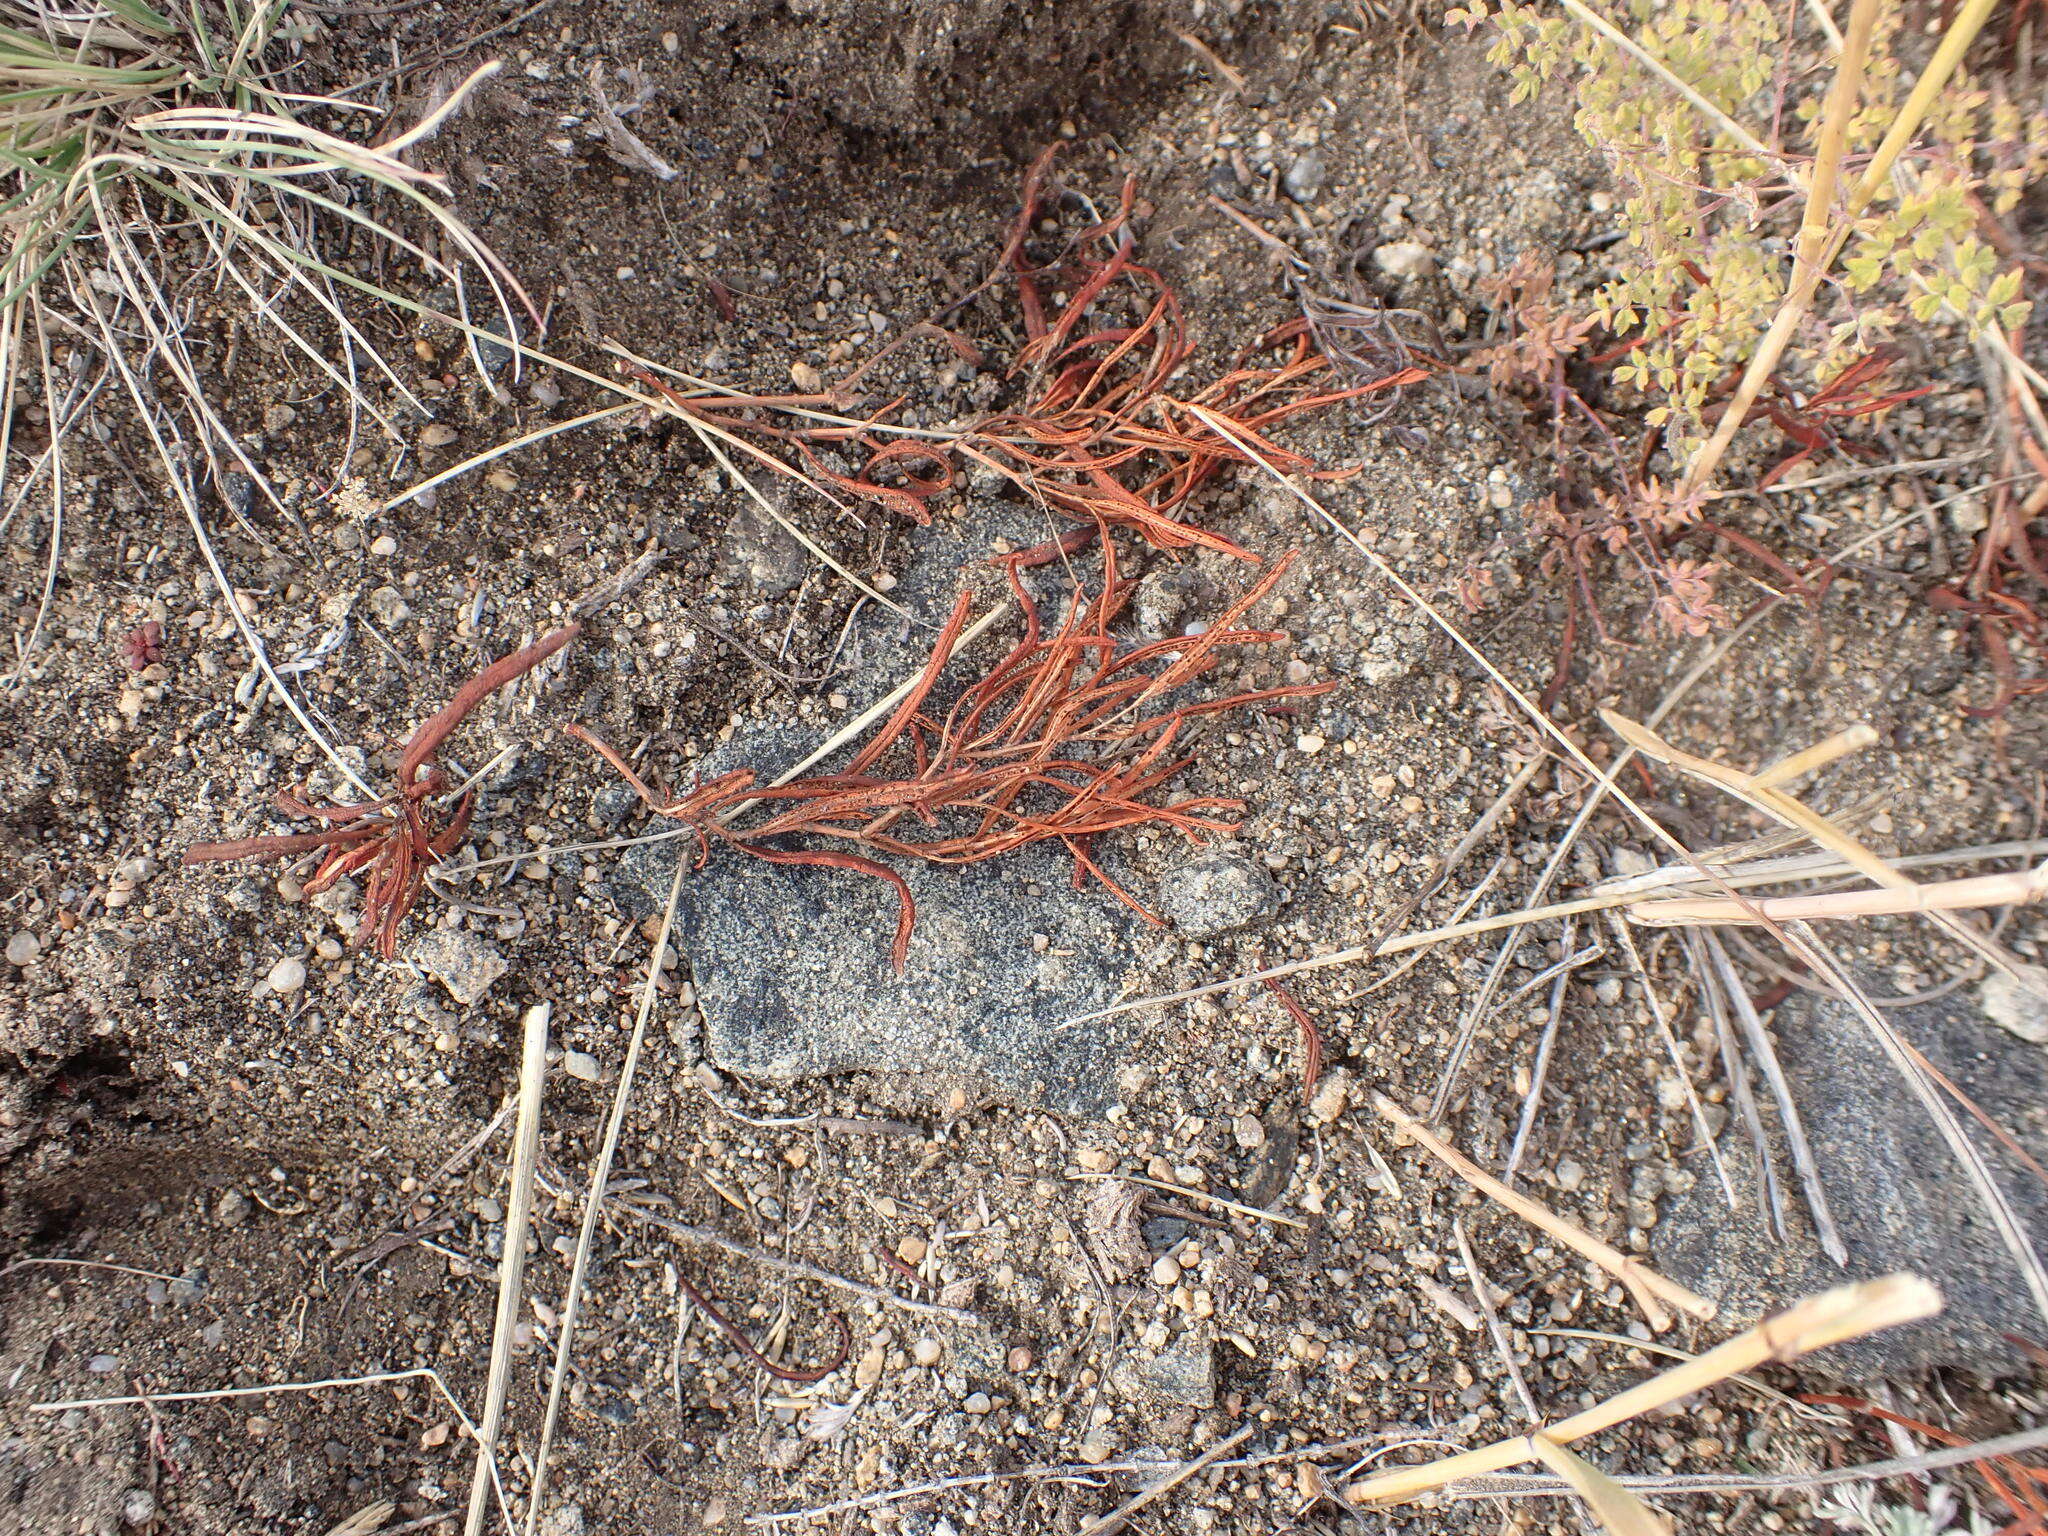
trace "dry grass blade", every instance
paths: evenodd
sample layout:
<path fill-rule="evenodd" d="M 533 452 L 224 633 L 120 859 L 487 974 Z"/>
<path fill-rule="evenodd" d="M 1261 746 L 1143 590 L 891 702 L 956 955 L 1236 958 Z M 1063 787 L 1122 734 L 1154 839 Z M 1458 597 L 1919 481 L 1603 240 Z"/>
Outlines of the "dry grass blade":
<path fill-rule="evenodd" d="M 464 1530 L 466 1536 L 478 1536 L 488 1512 L 489 1469 L 502 1422 L 510 1378 L 514 1337 L 519 1318 L 546 1074 L 546 1054 L 551 1005 L 544 1002 L 529 1008 L 522 1019 L 523 1044 L 498 1294 L 490 1360 L 487 1372 L 485 1407 L 477 1435 L 478 1455 Z"/>
<path fill-rule="evenodd" d="M 1542 1431 L 1542 1438 L 1559 1445 L 1582 1439 L 1677 1401 L 1767 1362 L 1787 1363 L 1822 1347 L 1937 1314 L 1944 1303 L 1936 1287 L 1912 1275 L 1896 1275 L 1831 1290 L 1801 1301 L 1690 1362 L 1680 1365 Z M 1355 1505 L 1398 1503 L 1462 1478 L 1499 1471 L 1541 1456 L 1532 1436 L 1520 1436 L 1491 1446 L 1455 1455 L 1421 1467 L 1401 1468 L 1361 1480 L 1345 1490 L 1345 1498 Z"/>
<path fill-rule="evenodd" d="M 1915 885 L 1887 890 L 1834 892 L 1801 896 L 1763 897 L 1740 901 L 1721 897 L 1681 898 L 1633 902 L 1626 909 L 1630 920 L 1651 926 L 1748 924 L 1816 920 L 1830 920 L 1883 915 L 1927 915 L 2037 902 L 2048 898 L 2048 862 L 2029 870 Z"/>
<path fill-rule="evenodd" d="M 1378 1113 L 1469 1184 L 1619 1279 L 1635 1299 L 1654 1330 L 1661 1331 L 1671 1323 L 1670 1307 L 1702 1320 L 1714 1317 L 1715 1305 L 1656 1272 L 1488 1174 L 1384 1094 L 1375 1094 L 1372 1101 Z"/>
<path fill-rule="evenodd" d="M 1827 818 L 1764 778 L 1682 751 L 1643 726 L 1610 710 L 1603 710 L 1602 720 L 1635 749 L 1710 783 L 1808 837 L 1908 905 L 1898 910 L 1922 911 L 1947 934 L 2002 971 L 2031 986 L 1999 945 L 1957 918 L 1937 900 L 1930 900 L 1918 885 Z M 2038 900 L 2037 886 L 2048 874 L 2038 871 L 2028 875 L 1980 877 L 1980 881 L 2005 882 L 1997 889 L 2030 893 L 2005 899 Z M 1734 903 L 1747 909 L 1753 920 L 1769 920 L 1758 902 Z M 1950 882 L 1950 886 L 1976 887 L 1978 882 Z M 1982 905 L 1981 900 L 1959 904 Z"/>
<path fill-rule="evenodd" d="M 1738 1022 L 1751 1053 L 1770 1088 L 1785 1138 L 1823 1251 L 1839 1266 L 1847 1266 L 1847 1249 L 1835 1221 L 1804 1126 L 1804 1121 L 1767 1030 L 1717 934 L 1707 933 L 1702 939 L 1711 961 L 1713 981 Z"/>
<path fill-rule="evenodd" d="M 1603 1528 L 1614 1536 L 1672 1536 L 1673 1527 L 1632 1491 L 1546 1435 L 1539 1434 L 1529 1437 L 1534 1456 L 1576 1492 Z"/>
<path fill-rule="evenodd" d="M 2040 1316 L 2048 1321 L 2048 1266 L 2044 1266 L 2023 1223 L 1976 1146 L 1939 1091 L 1928 1062 L 1871 1003 L 1846 970 L 1804 924 L 1788 924 L 1775 930 L 1794 956 L 1835 987 L 1872 1032 L 1881 1048 L 1935 1125 L 1970 1180 L 1992 1224 L 2020 1272 Z"/>

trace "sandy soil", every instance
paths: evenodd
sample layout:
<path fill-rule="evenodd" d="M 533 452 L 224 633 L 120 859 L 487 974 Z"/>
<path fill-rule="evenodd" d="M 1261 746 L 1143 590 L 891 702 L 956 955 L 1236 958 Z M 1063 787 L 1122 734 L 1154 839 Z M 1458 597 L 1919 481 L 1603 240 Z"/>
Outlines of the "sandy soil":
<path fill-rule="evenodd" d="M 255 329 L 223 397 L 295 512 L 212 530 L 266 641 L 326 730 L 373 773 L 463 679 L 656 554 L 562 659 L 477 712 L 450 750 L 487 776 L 472 845 L 506 864 L 421 901 L 393 963 L 346 949 L 354 912 L 272 866 L 179 868 L 190 842 L 283 828 L 268 797 L 327 769 L 250 665 L 160 485 L 123 434 L 81 457 L 89 507 L 65 535 L 49 650 L 0 707 L 0 929 L 34 939 L 0 968 L 0 1254 L 0 1529 L 47 1533 L 433 1530 L 466 1499 L 473 1455 L 437 1382 L 473 1410 L 488 1353 L 519 1017 L 548 1001 L 556 1036 L 527 1312 L 502 1459 L 511 1492 L 527 1488 L 575 1231 L 653 934 L 619 891 L 616 851 L 508 858 L 651 827 L 559 723 L 579 720 L 675 783 L 723 743 L 772 727 L 821 740 L 846 718 L 855 591 L 764 523 L 670 423 L 627 417 L 549 439 L 418 504 L 381 501 L 481 447 L 607 403 L 588 385 L 473 377 L 446 331 L 385 319 L 390 355 L 456 436 L 368 445 L 338 476 L 345 411 Z M 959 1069 L 757 1081 L 707 1062 L 689 952 L 664 979 L 592 1268 L 542 1532 L 692 1533 L 948 1478 L 1107 1461 L 1098 1474 L 985 1480 L 765 1529 L 1075 1531 L 1143 1485 L 1119 1464 L 1233 1454 L 1133 1519 L 1134 1531 L 1354 1529 L 1324 1494 L 1355 1462 L 1407 1437 L 1466 1445 L 1522 1423 L 1517 1387 L 1473 1310 L 1458 1234 L 1468 1234 L 1527 1388 L 1546 1416 L 1570 1412 L 1656 1368 L 1622 1288 L 1395 1142 L 1367 1096 L 1427 1101 L 1494 945 L 1465 940 L 1407 970 L 1322 969 L 1293 987 L 1325 1037 L 1324 1077 L 1306 1097 L 1297 1025 L 1271 994 L 1242 990 L 1124 1019 L 1107 1115 L 1062 1114 Z M 1276 268 L 1209 200 L 1222 190 L 1319 258 L 1399 242 L 1429 249 L 1426 274 L 1367 269 L 1385 299 L 1426 312 L 1455 349 L 1490 334 L 1477 280 L 1535 249 L 1589 282 L 1617 225 L 1599 168 L 1544 108 L 1519 107 L 1466 43 L 1340 10 L 1149 6 L 648 6 L 535 13 L 467 55 L 508 61 L 472 112 L 430 146 L 469 215 L 549 310 L 552 349 L 596 368 L 600 337 L 738 387 L 787 390 L 793 364 L 838 373 L 981 280 L 998 254 L 1028 157 L 1058 138 L 1067 186 L 1104 204 L 1136 176 L 1143 252 L 1176 288 L 1210 369 L 1292 311 Z M 1357 554 L 1285 496 L 1244 476 L 1204 496 L 1206 525 L 1266 555 L 1302 550 L 1272 613 L 1294 646 L 1233 665 L 1232 687 L 1329 676 L 1334 694 L 1215 727 L 1183 787 L 1249 802 L 1234 848 L 1271 874 L 1281 901 L 1271 920 L 1205 941 L 1133 928 L 1123 984 L 1141 997 L 1364 941 L 1403 906 L 1530 758 L 1530 731 Z M 1882 572 L 1844 578 L 1821 616 L 1783 604 L 1718 659 L 1664 727 L 1691 748 L 1751 764 L 1865 719 L 1881 743 L 1825 784 L 1831 804 L 1884 796 L 1879 844 L 1912 850 L 2027 836 L 2036 816 L 2039 718 L 1992 728 L 1957 713 L 1985 688 L 1961 636 Z M 1327 507 L 1450 612 L 1475 564 L 1496 584 L 1471 633 L 1520 687 L 1546 686 L 1563 611 L 1528 518 L 1544 477 L 1512 409 L 1439 379 L 1374 428 L 1332 411 L 1285 430 L 1287 446 L 1358 473 L 1326 486 Z M 1679 1069 L 1726 1125 L 1715 1045 L 1669 948 L 1649 949 L 1679 1036 L 1675 1066 L 1650 999 L 1615 955 L 1575 974 L 1522 1182 L 1608 1241 L 1647 1253 L 1664 1203 L 1707 1176 Z M 1889 1454 L 1888 1443 L 1727 1391 L 1588 1444 L 1619 1471 L 1780 1471 Z M 1570 953 L 1554 925 L 1529 943 L 1461 1074 L 1446 1129 L 1485 1166 L 1506 1159 L 1551 989 L 1517 990 Z M 1579 779 L 1548 766 L 1412 924 L 1518 907 L 1583 797 Z M 1617 590 L 1612 644 L 1582 653 L 1558 711 L 1606 761 L 1597 705 L 1643 716 L 1717 643 L 1670 640 Z M 1011 399 L 1015 312 L 993 292 L 954 321 L 989 354 L 982 370 L 917 340 L 871 377 L 915 425 L 946 423 Z M 323 89 L 427 56 L 514 13 L 467 2 L 332 22 L 306 64 Z M 1895 519 L 1882 480 L 1740 507 L 1752 530 L 1823 548 Z M 912 561 L 907 524 L 789 498 L 786 511 L 863 581 L 895 584 Z M 646 71 L 636 129 L 679 173 L 665 182 L 609 158 L 590 128 L 595 67 Z M 1369 1517 L 1371 1530 L 1577 1529 L 1566 1504 L 1532 1499 Z M 844 1317 L 850 1358 L 815 1385 L 767 1379 L 685 1304 L 685 1279 L 796 1365 L 830 1357 Z M 1975 443 L 1971 373 L 1930 360 L 1950 392 L 1900 411 L 1894 429 L 1922 457 Z M 1950 1375 L 1920 1387 L 1967 1433 L 2029 1421 L 2029 1388 Z M 1241 583 L 1234 561 L 1134 556 L 1184 624 Z M 1872 924 L 1861 954 L 1899 992 L 1931 985 L 1956 963 L 1904 925 Z M 1642 792 L 1700 845 L 1751 834 L 1746 813 L 1660 773 Z M 49 1400 L 251 1387 L 388 1373 L 400 1382 L 45 1414 Z M 1698 1506 L 1702 1526 L 1823 1531 L 1804 1499 L 1743 1495 Z M 466 1007 L 413 962 L 447 934 L 506 968 Z M 1647 849 L 1643 832 L 1603 811 L 1565 878 L 1580 883 Z M 3 557 L 8 611 L 33 612 L 48 528 L 27 520 Z M 940 511 L 968 569 L 1001 493 L 971 479 Z M 1117 850 L 1141 897 L 1170 881 L 1185 849 L 1149 832 Z M 446 62 L 365 88 L 403 113 L 428 99 Z M 1873 567 L 1925 558 L 1916 523 L 1864 555 Z M 780 1256 L 894 1295 L 852 1294 L 772 1267 Z M 162 659 L 131 672 L 122 637 L 160 623 Z M 647 1215 L 718 1231 L 741 1253 L 664 1232 Z M 2040 921 L 2020 917 L 2005 939 L 2038 962 Z"/>

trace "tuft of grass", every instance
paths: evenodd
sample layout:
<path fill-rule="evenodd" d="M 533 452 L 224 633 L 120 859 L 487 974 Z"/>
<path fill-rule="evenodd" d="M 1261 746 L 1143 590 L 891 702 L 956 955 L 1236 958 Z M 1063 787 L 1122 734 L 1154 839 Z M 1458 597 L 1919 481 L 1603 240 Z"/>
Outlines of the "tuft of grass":
<path fill-rule="evenodd" d="M 275 677 L 208 542 L 201 517 L 202 486 L 224 494 L 230 472 L 240 472 L 279 514 L 288 511 L 215 395 L 223 362 L 246 333 L 267 333 L 348 407 L 345 465 L 366 422 L 402 443 L 395 409 L 431 416 L 353 317 L 366 299 L 427 316 L 432 309 L 339 263 L 329 249 L 342 241 L 379 247 L 427 279 L 450 287 L 476 363 L 478 321 L 491 317 L 513 339 L 534 309 L 507 268 L 449 207 L 443 178 L 408 161 L 496 66 L 479 68 L 410 129 L 367 143 L 320 126 L 370 109 L 289 89 L 287 58 L 319 23 L 289 15 L 286 0 L 238 0 L 159 11 L 142 0 L 109 0 L 88 11 L 28 0 L 0 30 L 0 508 L 0 532 L 47 483 L 52 571 L 67 501 L 64 447 L 92 399 L 108 385 L 154 456 L 259 664 L 317 744 L 334 754 Z M 48 440 L 15 479 L 17 410 L 33 399 L 47 412 Z M 28 677 L 40 616 L 8 680 Z"/>

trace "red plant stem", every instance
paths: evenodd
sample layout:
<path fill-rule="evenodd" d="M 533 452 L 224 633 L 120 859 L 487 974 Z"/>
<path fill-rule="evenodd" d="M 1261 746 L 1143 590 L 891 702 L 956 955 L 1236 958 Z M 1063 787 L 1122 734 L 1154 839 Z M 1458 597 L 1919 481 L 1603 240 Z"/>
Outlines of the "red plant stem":
<path fill-rule="evenodd" d="M 1320 1076 L 1324 1052 L 1321 1033 L 1309 1014 L 1276 979 L 1268 978 L 1263 983 L 1279 1000 L 1301 1031 L 1303 1051 L 1302 1067 L 1304 1102 L 1312 1100 L 1317 1082 Z"/>
<path fill-rule="evenodd" d="M 464 684 L 444 707 L 416 730 L 404 749 L 398 776 L 401 791 L 411 787 L 417 772 L 453 730 L 486 697 L 526 673 L 563 648 L 580 634 L 581 623 L 572 623 L 494 662 Z"/>
<path fill-rule="evenodd" d="M 807 1370 L 791 1369 L 772 1361 L 755 1346 L 742 1329 L 714 1305 L 688 1279 L 678 1275 L 678 1284 L 687 1296 L 742 1354 L 760 1369 L 779 1380 L 802 1384 L 821 1380 L 841 1367 L 850 1355 L 851 1332 L 843 1317 L 831 1314 L 840 1334 L 838 1354 L 827 1365 Z"/>
<path fill-rule="evenodd" d="M 218 842 L 194 844 L 181 857 L 185 866 L 247 858 L 270 858 L 287 856 L 320 848 L 327 848 L 357 843 L 379 836 L 383 830 L 383 824 L 301 834 L 255 836 Z"/>

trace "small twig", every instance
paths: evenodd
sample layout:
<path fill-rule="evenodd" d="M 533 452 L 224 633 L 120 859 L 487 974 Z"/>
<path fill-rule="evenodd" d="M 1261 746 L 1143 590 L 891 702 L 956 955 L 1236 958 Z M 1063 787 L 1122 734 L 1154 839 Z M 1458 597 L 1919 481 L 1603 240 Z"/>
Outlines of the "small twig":
<path fill-rule="evenodd" d="M 984 1319 L 974 1311 L 917 1300 L 731 1239 L 713 1229 L 690 1224 L 643 1208 L 629 1201 L 617 1205 L 616 1212 L 682 1239 L 712 1246 L 730 1254 L 782 1272 L 841 1289 L 862 1298 L 910 1312 L 968 1325 L 980 1324 Z"/>
<path fill-rule="evenodd" d="M 1461 1218 L 1453 1218 L 1453 1232 L 1471 1289 L 1492 1342 L 1514 1387 L 1529 1422 L 1533 1425 L 1541 1422 L 1542 1416 L 1531 1394 L 1526 1378 L 1514 1356 L 1512 1345 L 1488 1291 L 1488 1282 L 1477 1261 Z"/>
<path fill-rule="evenodd" d="M 1098 1518 L 1081 1529 L 1079 1536 L 1109 1536 L 1123 1528 L 1134 1513 L 1155 1501 L 1197 1473 L 1221 1459 L 1251 1436 L 1260 1425 L 1255 1422 L 1246 1425 L 1228 1438 L 1219 1442 L 1201 1456 L 1184 1464 L 1168 1476 L 1151 1485 L 1114 1511 Z"/>
<path fill-rule="evenodd" d="M 1903 1476 L 1915 1476 L 2048 1447 L 2048 1427 L 2037 1427 L 1977 1443 L 1876 1462 L 1791 1474 L 1746 1476 L 1710 1475 L 1623 1476 L 1616 1480 L 1634 1490 L 1671 1495 L 1765 1494 L 1795 1492 Z M 1457 1500 L 1565 1493 L 1570 1491 L 1556 1479 L 1510 1474 L 1474 1478 L 1443 1489 L 1443 1497 Z"/>
<path fill-rule="evenodd" d="M 654 1007 L 663 960 L 671 940 L 681 888 L 689 868 L 689 860 L 679 858 L 657 938 L 650 953 L 632 1029 L 599 1152 L 585 1196 L 583 1216 L 560 1317 L 557 1346 L 526 1513 L 525 1536 L 534 1536 L 544 1508 L 543 1497 L 553 1436 L 569 1374 L 569 1360 L 587 1268 L 598 1222 L 608 1193 L 609 1174 L 615 1156 L 650 1017 Z"/>
<path fill-rule="evenodd" d="M 1116 1178 L 1171 1193 L 1179 1197 L 1206 1203 L 1254 1219 L 1278 1223 L 1304 1230 L 1309 1230 L 1309 1224 L 1295 1218 L 1244 1204 L 1197 1189 L 1164 1182 L 1132 1174 L 1118 1174 L 1079 1172 L 1065 1175 L 1069 1180 L 1090 1181 Z"/>
<path fill-rule="evenodd" d="M 1714 1317 L 1715 1305 L 1609 1245 L 1525 1195 L 1489 1175 L 1386 1095 L 1375 1093 L 1372 1101 L 1379 1114 L 1470 1184 L 1619 1279 L 1634 1296 L 1655 1331 L 1661 1331 L 1672 1321 L 1665 1304 L 1702 1320 Z"/>
<path fill-rule="evenodd" d="M 1625 923 L 1611 910 L 1607 915 L 1610 927 L 1621 946 L 1640 985 L 1658 1030 L 1663 1039 L 1674 1070 L 1681 1082 L 1697 1133 L 1708 1154 L 1731 1210 L 1739 1205 L 1734 1187 L 1713 1132 L 1707 1120 L 1664 1003 Z"/>
<path fill-rule="evenodd" d="M 1512 1179 L 1520 1165 L 1540 1106 L 1553 1049 L 1561 1024 L 1565 991 L 1571 980 L 1570 970 L 1560 970 L 1552 983 L 1545 1026 L 1539 1038 L 1535 1061 L 1531 1069 L 1531 1081 L 1521 1109 L 1516 1132 L 1503 1172 L 1503 1178 Z M 1566 919 L 1561 946 L 1569 950 L 1574 939 L 1576 923 L 1574 919 Z"/>
<path fill-rule="evenodd" d="M 815 1508 L 749 1515 L 746 1524 L 760 1526 L 813 1522 L 832 1516 L 897 1503 L 959 1488 L 983 1487 L 1009 1482 L 1064 1481 L 1096 1486 L 1107 1477 L 1161 1475 L 1176 1469 L 1173 1463 L 1155 1460 L 1127 1460 L 1096 1465 L 1056 1464 L 950 1477 L 847 1498 Z M 1328 1444 L 1312 1444 L 1289 1450 L 1210 1463 L 1214 1470 L 1237 1470 L 1303 1462 L 1344 1454 L 1367 1446 L 1386 1447 L 1411 1441 L 1421 1432 L 1406 1427 Z"/>
<path fill-rule="evenodd" d="M 1545 1439 L 1560 1445 L 1590 1436 L 1711 1387 L 1728 1377 L 1769 1362 L 1787 1363 L 1822 1347 L 1937 1314 L 1944 1304 L 1937 1288 L 1912 1275 L 1895 1275 L 1821 1293 L 1769 1318 L 1685 1365 L 1678 1366 L 1542 1431 Z M 1398 1503 L 1462 1478 L 1498 1471 L 1539 1457 L 1529 1435 L 1449 1457 L 1424 1466 L 1398 1469 L 1365 1479 L 1344 1490 L 1347 1501 L 1355 1505 Z"/>
<path fill-rule="evenodd" d="M 40 1266 L 53 1266 L 87 1268 L 109 1271 L 147 1279 L 155 1279 L 173 1283 L 180 1283 L 185 1277 L 156 1272 L 110 1262 L 56 1257 L 30 1257 L 12 1261 L 0 1269 L 0 1278 L 26 1268 Z"/>

